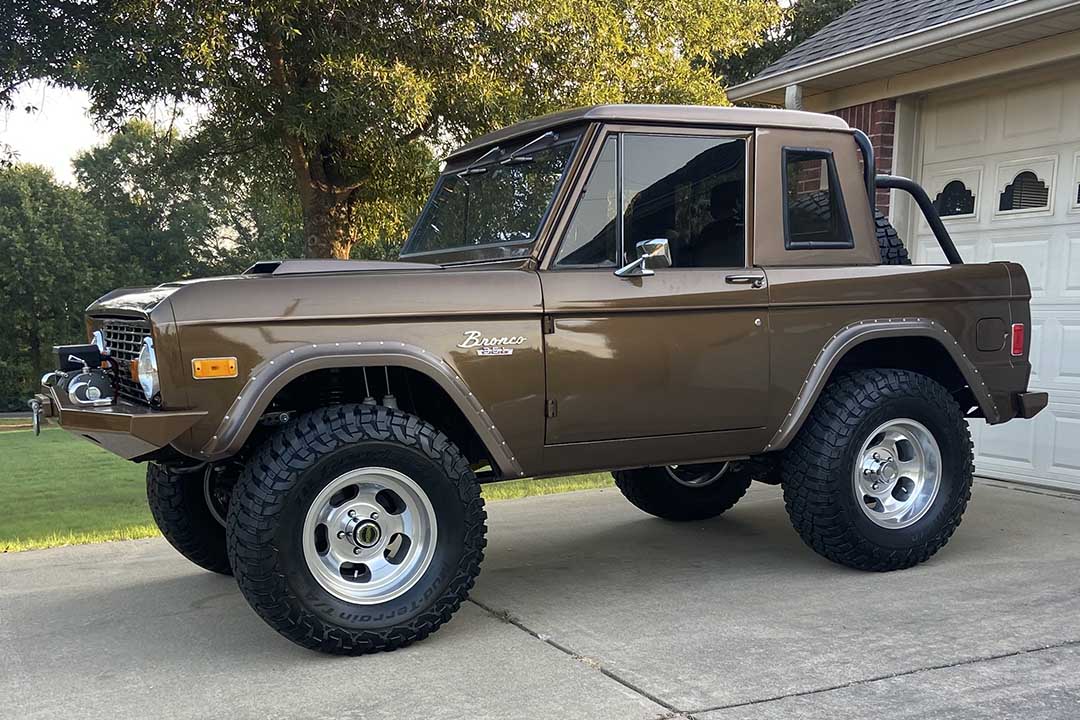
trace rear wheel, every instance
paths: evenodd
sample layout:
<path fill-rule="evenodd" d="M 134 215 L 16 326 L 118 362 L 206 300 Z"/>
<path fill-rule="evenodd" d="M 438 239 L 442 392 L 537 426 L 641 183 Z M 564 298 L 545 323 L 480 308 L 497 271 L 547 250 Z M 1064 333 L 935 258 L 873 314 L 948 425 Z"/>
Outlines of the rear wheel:
<path fill-rule="evenodd" d="M 943 547 L 959 524 L 970 496 L 973 475 L 972 446 L 961 408 L 944 387 L 926 376 L 903 370 L 859 370 L 832 380 L 786 453 L 783 469 L 783 486 L 786 508 L 796 530 L 808 546 L 828 559 L 858 569 L 884 571 L 905 568 L 923 562 Z"/>
<path fill-rule="evenodd" d="M 478 485 L 466 459 L 444 434 L 420 419 L 382 406 L 348 405 L 312 411 L 279 431 L 252 457 L 236 486 L 228 516 L 228 548 L 239 586 L 254 610 L 282 635 L 303 646 L 330 653 L 355 655 L 401 647 L 427 636 L 450 618 L 473 587 L 483 555 L 486 516 Z"/>
<path fill-rule="evenodd" d="M 725 462 L 716 464 L 678 465 L 619 471 L 612 473 L 618 488 L 631 503 L 645 512 L 664 519 L 676 521 L 701 520 L 717 516 L 729 509 L 745 494 L 753 478 L 744 464 Z"/>
<path fill-rule="evenodd" d="M 168 542 L 189 560 L 205 569 L 222 574 L 231 574 L 226 548 L 226 536 L 224 523 L 225 501 L 229 481 L 210 466 L 183 472 L 150 462 L 147 469 L 147 495 L 149 507 L 157 525 Z"/>

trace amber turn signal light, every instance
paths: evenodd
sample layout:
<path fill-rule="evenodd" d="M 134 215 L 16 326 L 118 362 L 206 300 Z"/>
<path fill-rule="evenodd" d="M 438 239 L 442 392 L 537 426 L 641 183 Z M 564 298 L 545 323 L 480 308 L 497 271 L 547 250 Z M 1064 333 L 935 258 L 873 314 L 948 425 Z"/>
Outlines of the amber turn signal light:
<path fill-rule="evenodd" d="M 237 357 L 218 357 L 216 358 L 197 358 L 192 360 L 193 376 L 196 379 L 225 378 L 233 378 L 238 376 L 238 368 Z"/>

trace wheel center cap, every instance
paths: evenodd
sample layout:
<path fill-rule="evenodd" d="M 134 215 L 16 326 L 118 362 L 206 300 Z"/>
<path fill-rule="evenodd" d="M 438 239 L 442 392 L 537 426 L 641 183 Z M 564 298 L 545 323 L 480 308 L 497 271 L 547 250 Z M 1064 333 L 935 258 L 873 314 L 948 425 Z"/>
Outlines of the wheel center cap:
<path fill-rule="evenodd" d="M 357 523 L 352 531 L 351 538 L 354 544 L 358 547 L 367 549 L 376 546 L 381 539 L 382 533 L 380 526 L 374 521 L 369 519 Z"/>
<path fill-rule="evenodd" d="M 894 463 L 890 461 L 882 465 L 879 471 L 879 475 L 885 482 L 891 482 L 897 479 L 898 472 Z"/>

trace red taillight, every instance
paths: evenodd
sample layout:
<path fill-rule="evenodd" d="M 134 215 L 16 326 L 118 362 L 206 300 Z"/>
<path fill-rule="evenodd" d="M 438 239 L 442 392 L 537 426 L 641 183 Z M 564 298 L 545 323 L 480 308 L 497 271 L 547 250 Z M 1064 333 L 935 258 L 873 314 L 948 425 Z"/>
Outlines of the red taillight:
<path fill-rule="evenodd" d="M 1022 323 L 1014 323 L 1011 328 L 1011 355 L 1017 357 L 1022 356 L 1024 351 L 1025 337 L 1025 325 Z"/>

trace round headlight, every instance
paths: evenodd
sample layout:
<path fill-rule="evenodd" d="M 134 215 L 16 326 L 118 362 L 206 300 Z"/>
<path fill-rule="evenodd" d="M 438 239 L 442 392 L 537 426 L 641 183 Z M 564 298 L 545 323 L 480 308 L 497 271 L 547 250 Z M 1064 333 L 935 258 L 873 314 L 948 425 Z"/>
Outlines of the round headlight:
<path fill-rule="evenodd" d="M 141 387 L 148 401 L 152 400 L 159 390 L 159 377 L 156 356 L 153 345 L 152 337 L 144 337 L 141 350 L 137 362 L 138 379 Z"/>

